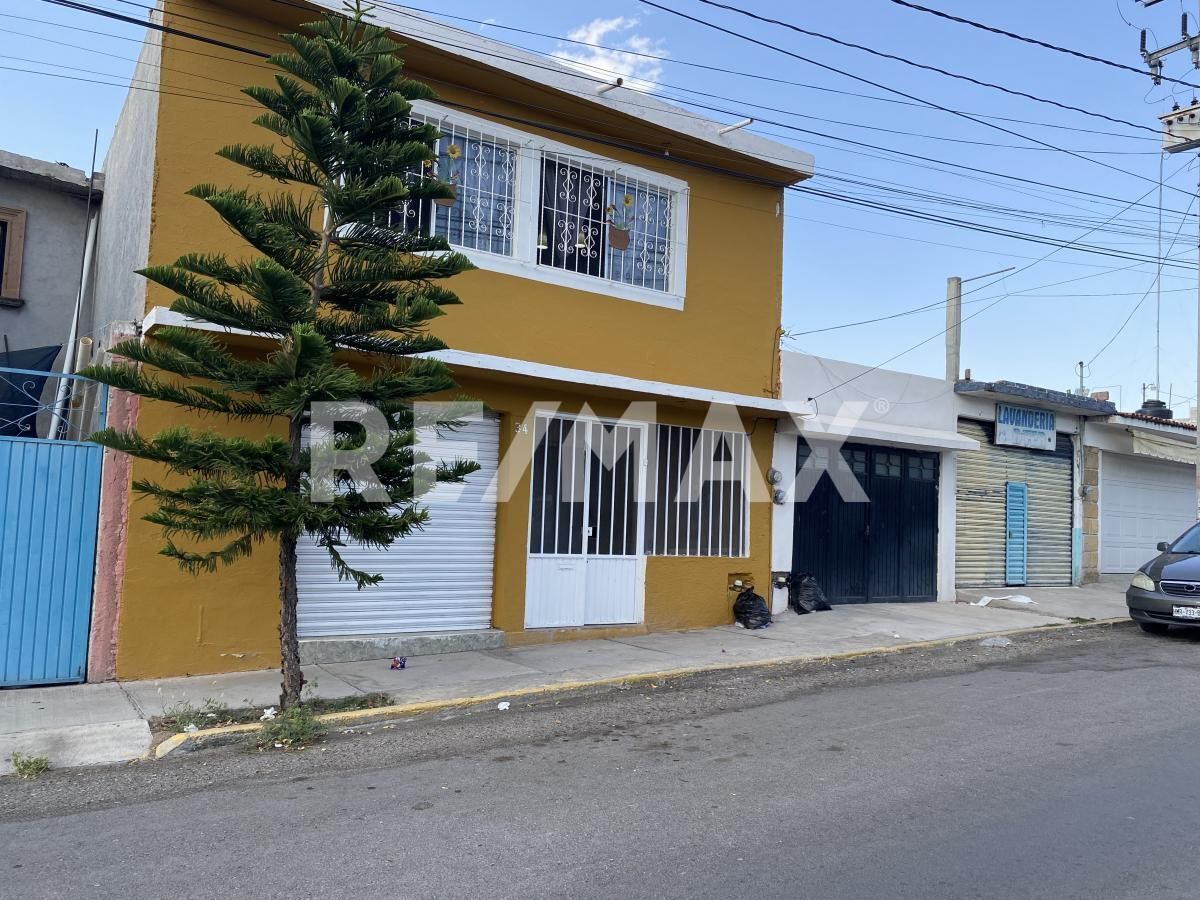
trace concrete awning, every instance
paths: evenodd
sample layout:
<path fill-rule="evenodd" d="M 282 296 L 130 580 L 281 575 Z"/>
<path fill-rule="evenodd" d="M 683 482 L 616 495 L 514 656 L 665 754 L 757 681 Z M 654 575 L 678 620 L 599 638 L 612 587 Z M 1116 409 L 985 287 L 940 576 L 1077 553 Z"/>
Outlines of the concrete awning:
<path fill-rule="evenodd" d="M 824 438 L 870 444 L 908 447 L 916 449 L 967 451 L 979 449 L 978 441 L 952 431 L 937 430 L 872 421 L 840 421 L 834 418 L 817 416 L 809 419 L 801 419 L 799 426 L 794 418 L 781 422 L 778 428 L 780 433 L 798 434 L 818 440 Z"/>
<path fill-rule="evenodd" d="M 497 379 L 539 383 L 545 386 L 581 390 L 601 396 L 650 398 L 693 407 L 724 406 L 755 413 L 765 418 L 786 418 L 791 408 L 784 401 L 768 397 L 740 394 L 693 386 L 646 380 L 617 374 L 582 370 L 518 359 L 451 349 L 423 354 L 444 361 L 454 372 L 483 374 Z M 143 333 L 149 335 L 158 327 L 173 326 L 261 339 L 267 336 L 245 330 L 229 328 L 190 318 L 160 306 L 152 309 L 142 321 Z"/>

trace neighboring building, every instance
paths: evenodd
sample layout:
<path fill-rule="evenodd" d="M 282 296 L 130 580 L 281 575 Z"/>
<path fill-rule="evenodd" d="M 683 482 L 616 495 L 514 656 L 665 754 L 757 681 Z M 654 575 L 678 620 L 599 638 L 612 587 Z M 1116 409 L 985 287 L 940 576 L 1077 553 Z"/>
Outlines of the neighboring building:
<path fill-rule="evenodd" d="M 1165 419 L 1137 412 L 1123 413 L 1087 422 L 1084 430 L 1083 581 L 1094 581 L 1104 574 L 1130 574 L 1156 555 L 1159 541 L 1172 541 L 1197 521 L 1196 459 L 1196 426 L 1193 422 Z"/>
<path fill-rule="evenodd" d="M 31 684 L 81 681 L 85 676 L 102 449 L 82 441 L 99 423 L 105 391 L 72 375 L 80 362 L 76 347 L 87 347 L 92 326 L 88 290 L 81 291 L 81 279 L 95 245 L 100 179 L 62 165 L 0 151 L 0 517 L 0 689 Z"/>
<path fill-rule="evenodd" d="M 0 367 L 60 371 L 67 354 L 62 352 L 71 340 L 80 293 L 80 281 L 89 227 L 89 175 L 61 164 L 34 159 L 0 150 Z M 98 208 L 103 186 L 99 177 L 91 189 L 92 212 Z M 91 316 L 85 304 L 82 316 Z M 89 329 L 77 329 L 81 335 Z"/>
<path fill-rule="evenodd" d="M 731 621 L 732 582 L 749 578 L 765 591 L 771 569 L 771 507 L 750 497 L 770 466 L 775 420 L 785 413 L 777 388 L 784 188 L 812 174 L 811 156 L 740 129 L 733 131 L 621 86 L 600 92 L 591 77 L 457 29 L 380 7 L 376 15 L 402 38 L 408 74 L 433 85 L 444 102 L 417 104 L 416 114 L 437 124 L 467 155 L 457 206 L 402 209 L 405 225 L 444 234 L 479 266 L 449 284 L 465 302 L 436 323 L 462 392 L 484 401 L 491 412 L 439 446 L 439 452 L 476 458 L 484 468 L 467 482 L 467 503 L 450 504 L 450 492 L 431 494 L 432 522 L 425 532 L 385 552 L 361 551 L 355 561 L 386 576 L 383 585 L 360 592 L 337 578 L 321 552 L 303 553 L 299 566 L 302 657 L 314 661 L 709 626 Z M 130 95 L 110 151 L 96 305 L 107 322 L 137 321 L 148 336 L 165 323 L 189 324 L 168 312 L 171 295 L 128 274 L 132 269 L 195 251 L 248 252 L 205 205 L 184 194 L 194 183 L 245 178 L 213 153 L 224 144 L 264 140 L 247 106 L 229 81 L 270 77 L 235 51 L 209 45 L 201 55 L 185 36 L 153 34 L 134 75 L 155 89 Z M 268 548 L 213 575 L 194 578 L 157 553 L 163 538 L 123 488 L 107 495 L 101 551 L 108 588 L 97 593 L 98 614 L 115 621 L 116 676 L 130 678 L 264 668 L 278 663 L 276 555 Z M 263 51 L 310 14 L 279 2 L 167 2 L 165 24 L 183 30 L 229 28 L 240 43 Z M 603 207 L 626 193 L 634 198 L 637 221 L 628 251 L 607 240 Z M 195 421 L 181 409 L 143 402 L 136 423 L 145 432 Z M 656 423 L 616 422 L 634 401 L 657 404 Z M 681 484 L 681 459 L 699 447 L 710 469 Z M 156 467 L 134 460 L 125 479 L 159 476 Z M 560 464 L 580 467 L 579 487 L 556 477 Z M 584 189 L 564 205 L 555 199 L 570 184 Z M 724 419 L 709 416 L 714 402 L 727 410 Z"/>
<path fill-rule="evenodd" d="M 775 441 L 774 467 L 784 475 L 784 502 L 775 508 L 773 569 L 814 575 L 832 602 L 954 600 L 954 493 L 956 461 L 977 448 L 976 439 L 956 433 L 954 389 L 947 381 L 785 351 L 781 362 L 783 394 L 793 414 L 780 425 Z M 773 608 L 780 610 L 787 601 L 784 591 L 776 591 Z"/>
<path fill-rule="evenodd" d="M 959 433 L 979 443 L 979 451 L 959 455 L 956 492 L 956 581 L 958 589 L 1015 586 L 1070 586 L 1082 579 L 1083 521 L 1082 495 L 1076 488 L 1084 483 L 1083 447 L 1078 437 L 1088 421 L 1113 415 L 1116 407 L 1106 401 L 1004 381 L 989 383 L 963 379 L 955 384 Z"/>

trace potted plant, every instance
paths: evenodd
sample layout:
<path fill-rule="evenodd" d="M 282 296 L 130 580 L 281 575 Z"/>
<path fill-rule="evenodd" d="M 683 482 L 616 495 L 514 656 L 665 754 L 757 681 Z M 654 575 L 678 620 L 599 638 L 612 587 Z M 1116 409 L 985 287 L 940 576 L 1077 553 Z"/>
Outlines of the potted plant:
<path fill-rule="evenodd" d="M 629 247 L 630 239 L 630 233 L 634 218 L 633 213 L 634 197 L 630 194 L 623 194 L 620 209 L 614 204 L 610 204 L 606 210 L 606 218 L 608 225 L 608 241 L 611 248 L 620 251 L 624 251 Z"/>
<path fill-rule="evenodd" d="M 462 156 L 462 149 L 455 143 L 451 143 L 447 148 L 444 156 L 439 156 L 436 162 L 432 160 L 426 162 L 427 169 L 435 172 L 437 179 L 448 185 L 453 193 L 452 197 L 444 197 L 434 198 L 434 203 L 439 206 L 453 207 L 457 199 L 456 193 L 460 174 L 458 163 Z"/>

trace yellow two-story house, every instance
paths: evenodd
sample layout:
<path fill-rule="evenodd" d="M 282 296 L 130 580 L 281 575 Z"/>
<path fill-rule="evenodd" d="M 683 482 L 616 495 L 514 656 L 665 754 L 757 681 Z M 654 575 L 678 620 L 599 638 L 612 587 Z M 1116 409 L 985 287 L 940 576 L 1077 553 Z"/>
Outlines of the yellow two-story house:
<path fill-rule="evenodd" d="M 383 551 L 352 550 L 358 567 L 384 574 L 383 584 L 360 590 L 336 577 L 323 550 L 301 548 L 299 624 L 303 660 L 326 662 L 730 623 L 733 583 L 751 581 L 766 594 L 771 570 L 771 453 L 777 417 L 785 188 L 812 174 L 812 158 L 799 150 L 664 103 L 644 90 L 421 17 L 381 7 L 374 16 L 402 41 L 409 75 L 434 87 L 438 101 L 417 103 L 413 114 L 440 127 L 442 156 L 455 146 L 455 204 L 405 205 L 394 224 L 444 236 L 478 267 L 448 283 L 464 302 L 434 324 L 462 393 L 483 401 L 484 411 L 431 445 L 436 456 L 475 458 L 483 467 L 464 486 L 442 485 L 426 498 L 432 519 L 427 529 Z M 275 36 L 340 5 L 269 0 L 165 0 L 150 32 L 105 166 L 107 183 L 95 284 L 97 339 L 103 350 L 125 332 L 150 336 L 164 324 L 212 327 L 170 313 L 171 296 L 130 273 L 196 251 L 248 252 L 204 204 L 184 194 L 195 183 L 244 184 L 245 173 L 213 155 L 221 145 L 264 140 L 239 85 L 270 82 L 272 72 L 259 55 L 281 49 Z M 93 677 L 138 678 L 273 667 L 278 663 L 277 555 L 268 548 L 215 574 L 193 577 L 159 554 L 161 534 L 140 518 L 150 507 L 129 494 L 130 479 L 160 476 L 150 464 L 110 456 L 106 471 L 93 634 Z M 191 418 L 179 408 L 117 397 L 111 420 L 151 433 Z M 254 338 L 233 336 L 253 352 Z"/>

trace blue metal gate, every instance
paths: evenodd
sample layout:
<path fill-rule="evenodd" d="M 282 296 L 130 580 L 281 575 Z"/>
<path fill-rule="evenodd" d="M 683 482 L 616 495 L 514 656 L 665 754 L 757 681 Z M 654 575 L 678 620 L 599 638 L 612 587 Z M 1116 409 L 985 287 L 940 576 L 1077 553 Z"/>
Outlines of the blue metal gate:
<path fill-rule="evenodd" d="M 1028 583 L 1028 546 L 1029 516 L 1028 487 L 1026 483 L 1006 482 L 1006 511 L 1005 584 L 1011 586 L 1022 586 Z"/>
<path fill-rule="evenodd" d="M 77 376 L 0 367 L 0 645 L 0 687 L 84 681 L 92 594 L 103 448 L 80 439 L 94 428 L 103 428 L 107 389 Z"/>

